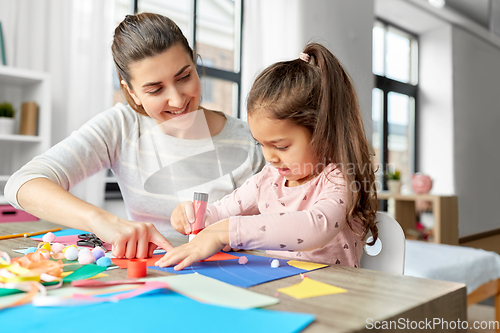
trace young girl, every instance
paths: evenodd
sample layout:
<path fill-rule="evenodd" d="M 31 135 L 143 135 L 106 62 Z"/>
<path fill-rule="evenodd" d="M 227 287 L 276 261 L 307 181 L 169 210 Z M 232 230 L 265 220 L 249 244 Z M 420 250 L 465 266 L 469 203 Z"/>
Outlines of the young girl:
<path fill-rule="evenodd" d="M 264 155 L 269 164 L 234 192 L 208 207 L 207 227 L 190 242 L 170 251 L 155 264 L 163 267 L 183 261 L 174 267 L 179 270 L 210 256 L 228 245 L 237 249 L 264 249 L 274 255 L 331 264 L 359 267 L 365 235 L 370 231 L 376 240 L 378 232 L 375 222 L 377 208 L 377 197 L 374 185 L 375 178 L 355 91 L 349 76 L 336 58 L 322 44 L 308 44 L 298 59 L 274 64 L 260 74 L 252 87 L 247 102 L 249 126 L 254 138 L 262 147 Z M 183 233 L 193 219 L 192 203 L 188 202 L 175 207 L 171 217 L 171 222 L 175 230 Z"/>

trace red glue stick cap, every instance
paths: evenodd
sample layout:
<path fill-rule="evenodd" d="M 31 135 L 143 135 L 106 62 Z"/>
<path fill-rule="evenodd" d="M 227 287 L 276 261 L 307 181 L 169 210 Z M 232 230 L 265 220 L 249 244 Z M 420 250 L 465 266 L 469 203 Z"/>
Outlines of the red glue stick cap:
<path fill-rule="evenodd" d="M 127 276 L 130 278 L 139 278 L 146 277 L 147 273 L 147 261 L 143 259 L 132 259 L 128 261 Z"/>

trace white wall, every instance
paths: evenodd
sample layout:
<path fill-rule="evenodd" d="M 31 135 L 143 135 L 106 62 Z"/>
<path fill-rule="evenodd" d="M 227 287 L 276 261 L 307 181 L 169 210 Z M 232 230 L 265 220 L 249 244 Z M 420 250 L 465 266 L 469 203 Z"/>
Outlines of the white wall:
<path fill-rule="evenodd" d="M 455 148 L 455 181 L 456 193 L 459 198 L 459 229 L 461 237 L 500 228 L 500 217 L 498 210 L 500 195 L 500 56 L 500 46 L 495 46 L 476 37 L 463 29 L 455 27 L 452 35 L 453 51 L 454 128 Z"/>
<path fill-rule="evenodd" d="M 453 81 L 452 65 L 453 61 L 451 36 L 452 32 L 451 25 L 444 25 L 419 35 L 419 68 L 418 115 L 418 149 L 419 163 L 418 170 L 430 176 L 433 180 L 432 194 L 455 194 L 454 179 L 453 111 Z"/>
<path fill-rule="evenodd" d="M 310 41 L 318 42 L 329 48 L 342 62 L 352 77 L 357 90 L 364 119 L 368 138 L 371 139 L 372 126 L 371 113 L 371 92 L 373 88 L 373 80 L 371 58 L 372 29 L 374 17 L 374 9 L 373 0 L 317 0 L 313 1 L 303 0 L 252 0 L 245 1 L 244 16 L 244 24 L 242 88 L 244 98 L 241 106 L 242 114 L 246 113 L 246 97 L 257 74 L 266 67 L 277 61 L 287 60 L 297 58 L 305 45 Z"/>

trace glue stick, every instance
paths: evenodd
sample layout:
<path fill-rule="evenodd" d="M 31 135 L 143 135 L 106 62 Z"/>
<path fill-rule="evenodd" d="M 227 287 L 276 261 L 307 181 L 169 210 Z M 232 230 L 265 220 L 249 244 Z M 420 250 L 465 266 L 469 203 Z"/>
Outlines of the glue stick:
<path fill-rule="evenodd" d="M 203 193 L 195 192 L 193 202 L 195 216 L 195 220 L 191 227 L 191 232 L 189 235 L 189 241 L 191 241 L 200 231 L 204 229 L 205 225 L 206 210 L 208 198 L 208 193 Z"/>

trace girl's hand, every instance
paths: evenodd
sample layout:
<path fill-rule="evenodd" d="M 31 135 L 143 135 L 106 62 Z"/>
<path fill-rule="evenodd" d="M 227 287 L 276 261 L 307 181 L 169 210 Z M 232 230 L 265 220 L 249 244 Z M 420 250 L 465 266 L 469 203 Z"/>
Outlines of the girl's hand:
<path fill-rule="evenodd" d="M 185 201 L 180 203 L 179 203 L 173 211 L 171 215 L 170 221 L 173 228 L 178 232 L 185 235 L 189 234 L 191 231 L 191 224 L 195 222 L 195 215 L 193 203 L 192 201 Z M 209 224 L 211 220 L 211 215 L 207 212 L 205 221 L 205 225 Z"/>
<path fill-rule="evenodd" d="M 195 216 L 194 209 L 192 201 L 185 201 L 180 203 L 179 203 L 173 211 L 171 215 L 170 221 L 173 228 L 178 232 L 185 235 L 189 234 L 191 230 L 191 223 L 195 223 Z"/>
<path fill-rule="evenodd" d="M 166 240 L 157 230 L 153 224 L 144 222 L 135 222 L 117 218 L 114 221 L 106 223 L 100 223 L 91 229 L 101 240 L 112 244 L 112 253 L 117 258 L 141 258 L 152 257 L 154 251 L 158 246 L 168 251 L 174 248 L 168 240 Z"/>
<path fill-rule="evenodd" d="M 198 261 L 203 260 L 215 254 L 225 247 L 229 242 L 229 235 L 228 231 L 229 227 L 229 220 L 227 219 L 218 222 L 206 228 L 199 233 L 189 242 L 173 249 L 167 252 L 165 256 L 155 263 L 156 266 L 163 267 L 171 266 L 177 264 L 174 268 L 174 270 L 181 270 L 189 266 Z"/>

